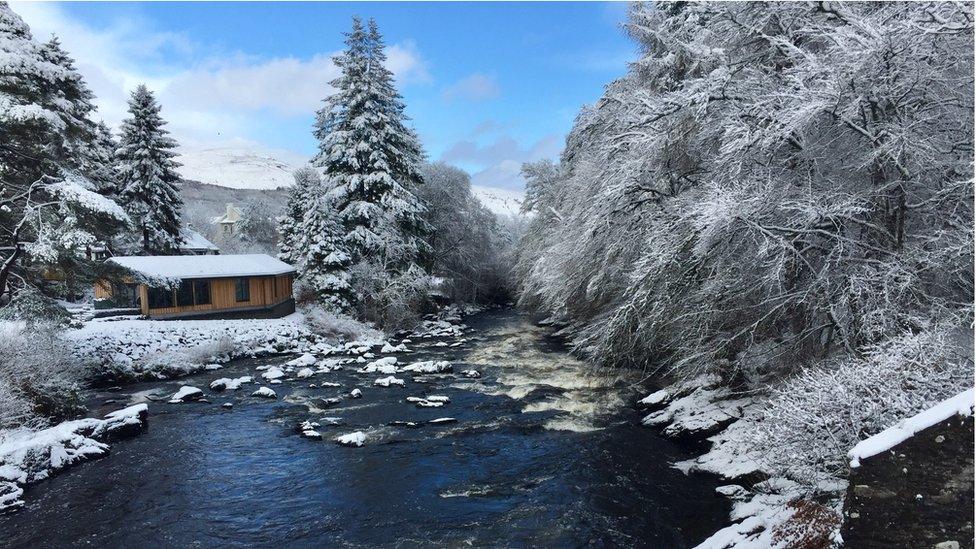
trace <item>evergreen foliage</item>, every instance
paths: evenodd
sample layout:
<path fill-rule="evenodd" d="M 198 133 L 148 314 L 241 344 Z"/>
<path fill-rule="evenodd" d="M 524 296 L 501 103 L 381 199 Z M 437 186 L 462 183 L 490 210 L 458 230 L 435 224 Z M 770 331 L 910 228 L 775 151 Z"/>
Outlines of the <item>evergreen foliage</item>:
<path fill-rule="evenodd" d="M 128 106 L 130 118 L 123 120 L 116 158 L 118 165 L 118 197 L 132 219 L 141 242 L 142 251 L 148 254 L 175 253 L 182 243 L 181 228 L 181 211 L 183 206 L 178 187 L 180 178 L 175 169 L 180 165 L 174 160 L 177 143 L 169 136 L 160 113 L 161 108 L 145 85 L 141 85 L 132 93 Z"/>

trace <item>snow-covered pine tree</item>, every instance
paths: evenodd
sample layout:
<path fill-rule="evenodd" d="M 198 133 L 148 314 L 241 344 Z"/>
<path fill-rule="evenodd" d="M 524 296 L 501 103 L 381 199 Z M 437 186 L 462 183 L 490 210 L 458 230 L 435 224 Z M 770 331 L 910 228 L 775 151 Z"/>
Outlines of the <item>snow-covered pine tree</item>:
<path fill-rule="evenodd" d="M 82 171 L 94 185 L 96 192 L 108 196 L 114 196 L 118 190 L 118 177 L 115 159 L 117 144 L 108 126 L 104 122 L 100 122 L 96 125 L 94 139 L 90 144 L 83 158 Z"/>
<path fill-rule="evenodd" d="M 300 226 L 303 236 L 303 255 L 300 262 L 300 274 L 305 284 L 319 296 L 319 300 L 333 310 L 340 312 L 350 312 L 354 301 L 349 271 L 352 259 L 348 252 L 345 240 L 345 231 L 335 207 L 336 194 L 326 192 L 320 181 L 316 181 L 309 189 L 307 204 L 309 207 Z"/>
<path fill-rule="evenodd" d="M 420 235 L 424 226 L 419 214 L 424 208 L 410 189 L 420 181 L 418 167 L 423 155 L 415 134 L 407 128 L 402 100 L 395 88 L 392 75 L 383 65 L 385 58 L 382 40 L 374 23 L 366 30 L 358 18 L 354 18 L 352 30 L 346 35 L 347 50 L 333 58 L 342 75 L 330 83 L 336 92 L 325 100 L 325 106 L 319 111 L 314 133 L 319 140 L 319 152 L 313 163 L 324 168 L 326 174 L 339 190 L 337 208 L 346 231 L 345 240 L 354 261 L 376 261 L 389 270 L 405 270 L 415 262 L 417 254 L 423 247 Z"/>
<path fill-rule="evenodd" d="M 119 193 L 120 201 L 134 222 L 142 242 L 142 248 L 145 253 L 174 253 L 182 243 L 181 228 L 182 201 L 178 188 L 179 176 L 175 170 L 180 165 L 172 158 L 178 155 L 174 150 L 177 145 L 164 128 L 165 123 L 160 114 L 161 109 L 154 97 L 145 85 L 139 85 L 129 100 L 130 118 L 123 121 L 116 159 L 118 163 Z"/>
<path fill-rule="evenodd" d="M 43 46 L 34 40 L 27 25 L 4 2 L 0 2 L 0 88 L 0 298 L 5 300 L 21 289 L 34 287 L 46 290 L 41 273 L 52 268 L 77 277 L 87 276 L 91 271 L 84 255 L 86 246 L 115 232 L 128 218 L 118 205 L 93 191 L 93 185 L 85 176 L 77 152 L 83 150 L 92 137 L 84 128 L 95 127 L 87 118 L 92 110 L 91 95 L 56 42 Z"/>
<path fill-rule="evenodd" d="M 279 251 L 278 255 L 281 260 L 297 266 L 306 253 L 305 236 L 302 225 L 305 215 L 309 208 L 309 190 L 314 187 L 321 187 L 321 182 L 318 172 L 310 166 L 304 166 L 294 172 L 294 184 L 290 190 L 284 213 L 277 220 L 277 227 L 279 234 L 278 247 Z"/>
<path fill-rule="evenodd" d="M 378 118 L 384 125 L 379 129 L 384 137 L 380 143 L 392 177 L 392 186 L 384 198 L 384 207 L 393 216 L 394 224 L 399 230 L 406 256 L 399 259 L 391 258 L 393 264 L 406 270 L 411 263 L 429 255 L 430 249 L 427 239 L 432 229 L 426 222 L 423 215 L 425 208 L 417 194 L 419 186 L 423 184 L 422 169 L 425 156 L 417 134 L 407 124 L 409 118 L 406 114 L 403 99 L 396 88 L 393 74 L 386 66 L 385 44 L 374 19 L 370 19 L 368 23 L 367 48 L 370 60 L 367 76 L 372 90 L 372 96 L 385 116 Z"/>

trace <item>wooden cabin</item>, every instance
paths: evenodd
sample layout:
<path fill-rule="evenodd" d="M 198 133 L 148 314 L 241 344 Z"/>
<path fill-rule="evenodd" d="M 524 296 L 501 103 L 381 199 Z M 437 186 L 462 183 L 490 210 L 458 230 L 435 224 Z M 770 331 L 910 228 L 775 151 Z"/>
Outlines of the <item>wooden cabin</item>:
<path fill-rule="evenodd" d="M 293 285 L 295 268 L 266 254 L 236 255 L 126 256 L 112 258 L 108 260 L 130 272 L 131 276 L 120 283 L 98 282 L 95 288 L 96 302 L 108 303 L 117 308 L 136 308 L 147 318 L 162 319 L 262 318 L 277 318 L 294 312 Z"/>

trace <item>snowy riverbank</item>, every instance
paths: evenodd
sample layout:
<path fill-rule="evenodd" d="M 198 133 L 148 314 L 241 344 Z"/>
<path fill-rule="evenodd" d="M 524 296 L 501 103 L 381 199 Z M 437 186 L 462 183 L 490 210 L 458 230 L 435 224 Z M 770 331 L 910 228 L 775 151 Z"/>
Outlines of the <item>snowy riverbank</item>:
<path fill-rule="evenodd" d="M 15 510 L 23 505 L 24 486 L 41 481 L 70 466 L 109 454 L 109 442 L 136 435 L 147 427 L 148 409 L 146 404 L 137 404 L 106 415 L 103 419 L 87 418 L 64 422 L 49 428 L 37 431 L 20 429 L 0 433 L 0 513 Z"/>

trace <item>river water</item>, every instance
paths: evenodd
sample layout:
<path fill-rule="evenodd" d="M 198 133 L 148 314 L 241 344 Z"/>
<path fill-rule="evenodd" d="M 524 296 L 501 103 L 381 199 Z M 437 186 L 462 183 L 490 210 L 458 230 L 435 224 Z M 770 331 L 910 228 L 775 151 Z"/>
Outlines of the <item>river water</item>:
<path fill-rule="evenodd" d="M 135 384 L 90 395 L 95 412 L 107 412 L 148 391 L 170 394 L 183 384 L 203 387 L 210 402 L 173 404 L 150 401 L 149 431 L 113 445 L 110 456 L 75 467 L 27 489 L 25 509 L 0 519 L 0 542 L 5 546 L 369 546 L 607 546 L 690 547 L 726 524 L 729 504 L 715 493 L 716 481 L 704 476 L 686 476 L 669 465 L 692 456 L 689 451 L 639 425 L 639 413 L 632 408 L 640 376 L 595 370 L 569 356 L 558 340 L 510 309 L 470 316 L 466 321 L 473 329 L 461 347 L 436 347 L 430 342 L 418 343 L 400 361 L 450 360 L 456 372 L 473 367 L 483 374 L 478 380 L 449 375 L 422 385 L 402 373 L 406 387 L 374 388 L 375 375 L 358 374 L 350 369 L 272 385 L 279 399 L 271 401 L 249 396 L 257 385 L 244 385 L 240 391 L 208 394 L 210 379 L 258 374 L 254 367 L 287 359 L 244 360 L 178 381 Z M 443 408 L 419 408 L 405 401 L 406 396 L 447 395 L 452 401 Z M 339 447 L 331 438 L 358 430 L 366 432 L 367 442 L 362 448 Z M 295 427 L 301 421 L 319 419 L 323 441 L 302 438 Z M 324 410 L 320 398 L 347 394 L 359 386 L 365 395 Z M 454 417 L 458 422 L 413 428 L 387 425 L 396 420 L 421 422 L 440 417 Z M 307 386 L 324 381 L 341 383 L 341 388 Z M 325 416 L 340 418 L 341 425 L 325 426 Z"/>

